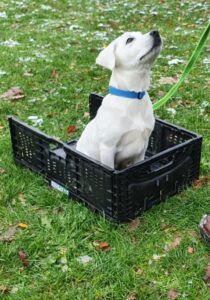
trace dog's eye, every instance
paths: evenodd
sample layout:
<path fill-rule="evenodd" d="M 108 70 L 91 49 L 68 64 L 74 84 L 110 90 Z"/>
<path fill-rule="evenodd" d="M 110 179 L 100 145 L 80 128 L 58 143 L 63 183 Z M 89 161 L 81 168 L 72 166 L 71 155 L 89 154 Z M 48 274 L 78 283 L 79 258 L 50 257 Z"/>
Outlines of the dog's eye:
<path fill-rule="evenodd" d="M 127 39 L 126 44 L 128 44 L 132 42 L 133 42 L 134 38 L 131 37 Z"/>

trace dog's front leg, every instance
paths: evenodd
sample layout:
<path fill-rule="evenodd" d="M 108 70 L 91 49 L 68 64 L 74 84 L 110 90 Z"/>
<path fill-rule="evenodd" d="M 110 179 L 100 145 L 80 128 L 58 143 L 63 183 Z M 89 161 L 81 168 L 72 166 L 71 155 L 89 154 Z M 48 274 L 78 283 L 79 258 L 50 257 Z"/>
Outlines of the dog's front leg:
<path fill-rule="evenodd" d="M 102 163 L 114 169 L 114 165 L 115 151 L 115 147 L 111 146 L 107 146 L 107 145 L 101 143 L 99 147 L 100 157 L 100 159 L 101 163 Z"/>

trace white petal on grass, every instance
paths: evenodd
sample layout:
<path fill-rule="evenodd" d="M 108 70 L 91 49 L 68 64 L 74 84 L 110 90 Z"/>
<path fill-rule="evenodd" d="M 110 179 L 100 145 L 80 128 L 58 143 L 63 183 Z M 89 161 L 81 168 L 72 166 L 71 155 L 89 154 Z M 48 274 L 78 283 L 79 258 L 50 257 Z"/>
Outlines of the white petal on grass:
<path fill-rule="evenodd" d="M 38 116 L 30 116 L 29 115 L 28 120 L 33 120 L 31 121 L 36 120 L 38 119 Z"/>
<path fill-rule="evenodd" d="M 81 256 L 77 258 L 77 260 L 79 263 L 86 264 L 93 260 L 93 258 L 87 255 L 83 255 L 85 256 Z"/>
<path fill-rule="evenodd" d="M 47 11 L 53 10 L 52 9 L 52 7 L 48 5 L 41 5 L 41 9 Z"/>
<path fill-rule="evenodd" d="M 16 14 L 15 17 L 15 19 L 20 19 L 25 16 L 27 15 L 25 14 Z"/>
<path fill-rule="evenodd" d="M 94 37 L 99 40 L 108 40 L 107 33 L 105 32 L 95 32 Z"/>
<path fill-rule="evenodd" d="M 210 106 L 210 102 L 209 102 L 205 100 L 205 101 L 202 102 L 201 107 L 205 108 Z"/>
<path fill-rule="evenodd" d="M 175 29 L 176 33 L 177 31 L 181 31 L 183 29 L 180 27 L 176 27 Z"/>
<path fill-rule="evenodd" d="M 3 41 L 5 42 L 0 42 L 0 45 L 5 46 L 11 48 L 15 47 L 19 45 L 20 45 L 20 43 L 16 41 L 9 39 L 11 40 Z"/>
<path fill-rule="evenodd" d="M 20 62 L 26 63 L 27 62 L 34 62 L 35 60 L 35 58 L 33 57 L 19 57 L 18 60 Z"/>
<path fill-rule="evenodd" d="M 62 269 L 62 272 L 67 272 L 68 270 L 68 265 L 63 265 L 61 269 Z"/>
<path fill-rule="evenodd" d="M 35 126 L 39 126 L 43 124 L 43 119 L 38 117 L 39 116 L 30 116 L 29 115 L 28 120 L 32 121 L 34 127 Z"/>
<path fill-rule="evenodd" d="M 169 112 L 172 116 L 173 118 L 176 114 L 176 110 L 173 108 L 167 108 L 167 110 L 166 108 L 167 112 Z"/>
<path fill-rule="evenodd" d="M 176 58 L 177 59 L 173 59 L 169 61 L 168 62 L 169 65 L 175 65 L 179 64 L 184 63 L 184 60 Z"/>
<path fill-rule="evenodd" d="M 60 258 L 62 259 L 60 260 L 61 264 L 66 265 L 67 263 L 67 258 L 64 256 Z"/>
<path fill-rule="evenodd" d="M 0 70 L 0 76 L 3 76 L 7 74 L 7 72 L 2 70 Z"/>
<path fill-rule="evenodd" d="M 209 58 L 205 58 L 204 60 L 203 58 L 203 63 L 206 64 L 210 64 L 210 59 Z"/>
<path fill-rule="evenodd" d="M 82 28 L 80 26 L 76 25 L 71 25 L 69 28 L 69 30 L 80 30 Z"/>
<path fill-rule="evenodd" d="M 166 256 L 166 254 L 159 255 L 155 254 L 153 256 L 153 260 L 157 261 Z"/>
<path fill-rule="evenodd" d="M 6 12 L 0 12 L 0 18 L 7 19 L 8 18 Z"/>

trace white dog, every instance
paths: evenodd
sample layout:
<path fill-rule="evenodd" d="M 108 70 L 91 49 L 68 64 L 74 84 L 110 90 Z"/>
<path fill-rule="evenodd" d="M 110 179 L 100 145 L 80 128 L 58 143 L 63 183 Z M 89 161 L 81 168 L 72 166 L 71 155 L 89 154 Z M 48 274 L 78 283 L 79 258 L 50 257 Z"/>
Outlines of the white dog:
<path fill-rule="evenodd" d="M 147 92 L 150 82 L 150 71 L 151 67 L 161 50 L 162 45 L 162 41 L 158 31 L 152 31 L 145 34 L 138 32 L 127 32 L 116 39 L 104 49 L 99 54 L 96 60 L 96 63 L 110 69 L 112 73 L 110 81 L 109 94 L 104 98 L 101 106 L 98 111 L 96 116 L 86 127 L 77 143 L 76 149 L 86 155 L 114 169 L 121 169 L 144 159 L 150 135 L 154 127 L 155 121 L 151 102 Z"/>

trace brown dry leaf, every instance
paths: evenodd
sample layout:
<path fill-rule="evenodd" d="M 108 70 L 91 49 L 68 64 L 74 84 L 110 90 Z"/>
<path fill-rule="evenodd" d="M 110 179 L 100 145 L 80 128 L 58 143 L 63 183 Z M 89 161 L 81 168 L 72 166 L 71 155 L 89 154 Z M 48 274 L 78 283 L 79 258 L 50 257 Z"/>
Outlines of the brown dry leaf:
<path fill-rule="evenodd" d="M 204 282 L 210 287 L 210 265 L 206 267 L 204 271 L 205 271 L 205 274 L 203 278 Z"/>
<path fill-rule="evenodd" d="M 110 243 L 104 242 L 95 242 L 96 250 L 100 250 L 107 251 L 111 250 L 111 248 L 109 244 Z"/>
<path fill-rule="evenodd" d="M 130 293 L 126 299 L 127 300 L 138 300 L 138 297 L 136 293 Z"/>
<path fill-rule="evenodd" d="M 0 294 L 5 294 L 9 293 L 10 289 L 9 287 L 8 289 L 8 287 L 4 285 L 0 285 Z"/>
<path fill-rule="evenodd" d="M 137 218 L 135 219 L 128 224 L 128 229 L 131 231 L 133 231 L 137 229 L 140 223 L 140 222 L 139 218 Z"/>
<path fill-rule="evenodd" d="M 18 254 L 19 258 L 21 261 L 24 267 L 28 267 L 29 266 L 29 262 L 26 254 L 24 251 L 19 251 Z"/>
<path fill-rule="evenodd" d="M 137 267 L 135 270 L 135 274 L 138 275 L 142 275 L 143 271 L 140 267 Z"/>
<path fill-rule="evenodd" d="M 0 94 L 0 99 L 5 100 L 19 100 L 25 97 L 25 96 L 22 90 L 18 87 L 13 87 L 11 88 L 6 92 L 1 95 Z"/>
<path fill-rule="evenodd" d="M 54 69 L 53 68 L 51 75 L 52 77 L 57 78 L 58 78 L 58 72 Z"/>
<path fill-rule="evenodd" d="M 174 77 L 163 77 L 158 80 L 159 83 L 162 84 L 170 84 L 171 85 L 176 83 L 178 79 L 178 77 L 176 76 Z"/>
<path fill-rule="evenodd" d="M 193 183 L 193 187 L 196 189 L 200 188 L 204 185 L 210 185 L 210 177 L 206 176 L 204 176 L 200 177 L 197 181 L 196 179 Z"/>
<path fill-rule="evenodd" d="M 174 239 L 175 240 L 165 245 L 164 249 L 166 250 L 164 251 L 169 251 L 173 249 L 174 249 L 179 246 L 182 239 L 180 236 L 178 236 Z"/>
<path fill-rule="evenodd" d="M 77 127 L 74 125 L 69 125 L 67 128 L 67 133 L 70 134 L 75 133 L 77 131 Z"/>
<path fill-rule="evenodd" d="M 160 225 L 161 229 L 162 230 L 168 231 L 167 230 L 172 226 L 169 224 L 163 223 Z"/>
<path fill-rule="evenodd" d="M 0 175 L 5 174 L 6 173 L 5 169 L 1 168 L 0 169 Z"/>
<path fill-rule="evenodd" d="M 176 300 L 178 296 L 178 291 L 174 288 L 173 288 L 169 290 L 167 297 L 168 300 Z"/>
<path fill-rule="evenodd" d="M 58 114 L 55 112 L 49 112 L 47 115 L 48 118 L 52 118 Z"/>
<path fill-rule="evenodd" d="M 12 242 L 10 241 L 14 240 L 15 235 L 17 230 L 17 226 L 15 225 L 11 225 L 13 226 L 9 226 L 9 227 L 4 233 L 0 234 L 0 242 Z"/>
<path fill-rule="evenodd" d="M 191 248 L 190 245 L 187 250 L 188 254 L 193 254 L 194 250 L 192 246 Z"/>

